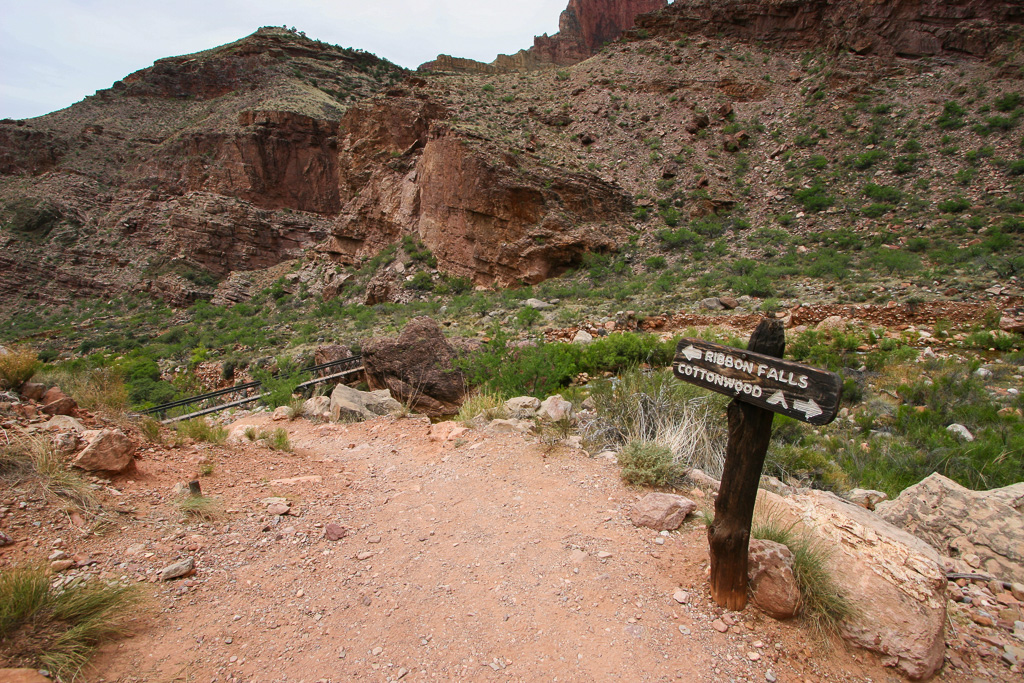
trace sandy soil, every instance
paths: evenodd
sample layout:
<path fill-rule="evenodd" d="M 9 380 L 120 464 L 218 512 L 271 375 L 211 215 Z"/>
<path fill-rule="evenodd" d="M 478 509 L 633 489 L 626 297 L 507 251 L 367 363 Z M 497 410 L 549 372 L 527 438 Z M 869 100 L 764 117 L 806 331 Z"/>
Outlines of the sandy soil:
<path fill-rule="evenodd" d="M 4 561 L 45 557 L 59 537 L 66 551 L 97 563 L 84 570 L 151 584 L 150 610 L 141 613 L 134 636 L 103 649 L 89 673 L 89 681 L 729 681 L 902 681 L 870 654 L 816 643 L 798 622 L 778 623 L 749 606 L 743 613 L 723 616 L 736 624 L 724 635 L 710 625 L 723 612 L 710 601 L 706 583 L 707 547 L 703 522 L 692 517 L 679 531 L 666 535 L 631 525 L 628 511 L 642 492 L 622 485 L 616 464 L 562 446 L 550 447 L 527 436 L 473 430 L 450 442 L 430 441 L 427 420 L 386 418 L 353 425 L 271 421 L 263 414 L 246 417 L 237 424 L 287 428 L 295 451 L 291 455 L 249 443 L 234 447 L 194 446 L 143 449 L 136 472 L 103 488 L 107 506 L 117 510 L 117 525 L 97 528 L 40 502 L 28 502 L 44 520 L 31 540 L 2 550 Z M 195 475 L 201 462 L 213 464 L 213 473 L 201 479 L 204 493 L 220 499 L 223 513 L 212 524 L 184 520 L 173 505 L 172 486 Z M 156 582 L 161 568 L 187 556 L 195 559 L 196 574 L 176 581 Z M 267 498 L 285 497 L 292 508 L 286 516 L 269 515 Z M 334 542 L 324 537 L 326 524 L 344 525 L 348 536 Z M 942 680 L 973 680 L 950 674 Z"/>

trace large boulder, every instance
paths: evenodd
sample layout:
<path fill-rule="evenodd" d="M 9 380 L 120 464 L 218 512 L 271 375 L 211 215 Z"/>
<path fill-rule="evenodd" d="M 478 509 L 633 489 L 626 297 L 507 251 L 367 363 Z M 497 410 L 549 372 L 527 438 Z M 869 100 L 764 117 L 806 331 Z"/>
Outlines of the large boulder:
<path fill-rule="evenodd" d="M 71 462 L 74 466 L 88 471 L 107 472 L 120 472 L 126 469 L 132 464 L 136 448 L 136 443 L 119 429 L 105 429 L 85 431 L 82 436 L 88 443 L 87 447 Z"/>
<path fill-rule="evenodd" d="M 386 389 L 368 392 L 361 391 L 339 383 L 332 392 L 330 400 L 330 417 L 334 420 L 364 420 L 398 411 L 402 406 L 398 401 L 394 400 Z"/>
<path fill-rule="evenodd" d="M 1024 482 L 988 491 L 972 491 L 935 472 L 919 483 L 906 489 L 894 500 L 878 504 L 875 510 L 882 518 L 924 540 L 944 555 L 963 560 L 972 566 L 1005 581 L 1024 583 Z"/>
<path fill-rule="evenodd" d="M 466 392 L 465 377 L 453 364 L 457 353 L 445 338 L 438 324 L 431 318 L 423 316 L 410 321 L 397 339 L 372 339 L 363 346 L 362 355 L 367 384 L 374 390 L 386 389 L 402 403 L 410 406 L 413 411 L 433 416 L 451 415 L 457 413 Z"/>
<path fill-rule="evenodd" d="M 760 609 L 773 618 L 782 620 L 791 618 L 797 614 L 801 603 L 801 595 L 793 570 L 793 553 L 787 546 L 770 540 L 750 539 L 748 549 L 748 576 L 753 602 Z"/>
<path fill-rule="evenodd" d="M 829 553 L 826 565 L 839 590 L 851 603 L 854 615 L 840 624 L 841 635 L 851 643 L 879 654 L 888 665 L 898 668 L 911 679 L 924 679 L 934 674 L 942 665 L 945 651 L 944 628 L 946 617 L 946 579 L 941 557 L 931 546 L 905 531 L 890 524 L 866 509 L 823 491 L 813 491 L 785 498 L 763 490 L 759 494 L 759 504 L 764 505 L 783 526 L 795 525 L 812 536 L 813 542 Z"/>

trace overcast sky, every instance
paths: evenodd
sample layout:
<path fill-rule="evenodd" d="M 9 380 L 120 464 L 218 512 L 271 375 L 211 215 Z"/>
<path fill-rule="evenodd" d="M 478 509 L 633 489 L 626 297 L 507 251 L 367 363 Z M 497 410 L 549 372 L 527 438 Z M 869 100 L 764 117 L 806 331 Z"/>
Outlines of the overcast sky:
<path fill-rule="evenodd" d="M 237 40 L 264 25 L 286 25 L 306 32 L 308 37 L 347 47 L 361 48 L 411 69 L 443 52 L 489 62 L 499 53 L 511 53 L 530 46 L 534 35 L 557 32 L 559 14 L 569 2 L 563 0 L 241 0 L 0 0 L 0 118 L 29 118 L 69 106 L 134 71 L 147 67 L 160 58 L 191 53 Z"/>

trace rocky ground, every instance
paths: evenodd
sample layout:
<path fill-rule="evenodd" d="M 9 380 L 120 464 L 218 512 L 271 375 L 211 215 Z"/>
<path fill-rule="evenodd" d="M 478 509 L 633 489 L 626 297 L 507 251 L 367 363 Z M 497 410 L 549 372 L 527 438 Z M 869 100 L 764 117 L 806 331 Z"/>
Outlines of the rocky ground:
<path fill-rule="evenodd" d="M 142 584 L 151 597 L 136 623 L 136 635 L 102 650 L 87 681 L 587 680 L 786 681 L 894 681 L 900 678 L 868 653 L 815 641 L 798 621 L 776 622 L 750 606 L 743 613 L 724 613 L 710 601 L 707 585 L 706 526 L 693 515 L 679 531 L 661 533 L 632 525 L 629 513 L 642 492 L 623 485 L 614 462 L 528 435 L 485 428 L 439 434 L 425 418 L 383 418 L 352 424 L 272 421 L 268 413 L 255 413 L 238 420 L 231 430 L 286 428 L 294 452 L 273 451 L 244 440 L 229 447 L 190 442 L 176 447 L 147 444 L 137 453 L 135 472 L 93 484 L 104 511 L 94 519 L 20 486 L 0 493 L 0 528 L 16 542 L 0 550 L 0 566 L 56 558 L 61 583 L 90 575 Z M 940 681 L 1019 680 L 995 651 L 1008 634 L 960 620 L 946 632 L 950 647 Z M 175 503 L 174 486 L 200 474 L 203 492 L 218 501 L 216 516 L 208 522 L 184 517 Z M 192 562 L 193 574 L 162 582 L 167 567 Z M 970 585 L 961 593 L 982 601 L 985 587 Z M 706 503 L 700 489 L 687 494 Z"/>

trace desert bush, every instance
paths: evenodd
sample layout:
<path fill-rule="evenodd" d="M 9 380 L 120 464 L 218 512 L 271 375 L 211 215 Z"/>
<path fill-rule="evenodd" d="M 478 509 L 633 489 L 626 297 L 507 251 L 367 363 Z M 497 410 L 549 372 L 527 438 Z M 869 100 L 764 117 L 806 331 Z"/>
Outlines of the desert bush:
<path fill-rule="evenodd" d="M 212 521 L 220 517 L 223 511 L 223 506 L 219 498 L 203 495 L 191 495 L 186 493 L 175 500 L 175 506 L 184 517 L 205 521 Z"/>
<path fill-rule="evenodd" d="M 76 680 L 96 648 L 103 643 L 128 632 L 127 624 L 136 614 L 141 595 L 134 587 L 97 581 L 79 581 L 60 587 L 52 587 L 49 574 L 43 567 L 23 566 L 5 567 L 0 576 L 0 660 L 12 666 L 48 669 L 59 680 Z"/>
<path fill-rule="evenodd" d="M 175 429 L 178 435 L 183 438 L 190 438 L 196 441 L 207 442 L 217 444 L 221 444 L 225 443 L 228 434 L 227 429 L 221 426 L 212 424 L 205 419 L 201 417 L 175 423 Z"/>
<path fill-rule="evenodd" d="M 630 484 L 655 487 L 666 486 L 673 483 L 682 477 L 685 470 L 674 461 L 672 451 L 666 446 L 651 441 L 630 440 L 618 455 L 622 478 Z"/>
<path fill-rule="evenodd" d="M 0 445 L 0 480 L 12 486 L 28 482 L 38 485 L 45 493 L 67 501 L 83 509 L 96 507 L 96 499 L 88 485 L 75 471 L 69 468 L 66 459 L 57 452 L 48 438 L 40 436 L 23 436 L 9 439 L 6 443 Z"/>
<path fill-rule="evenodd" d="M 303 382 L 309 379 L 309 373 L 303 371 L 300 365 L 295 360 L 282 357 L 277 359 L 277 371 L 276 375 L 265 369 L 253 369 L 252 374 L 254 379 L 260 382 L 262 391 L 267 395 L 261 400 L 271 408 L 290 405 L 293 399 L 292 394 L 296 387 Z"/>
<path fill-rule="evenodd" d="M 508 414 L 505 404 L 505 400 L 500 396 L 487 390 L 475 390 L 465 398 L 455 419 L 467 427 L 471 425 L 472 420 L 478 416 L 483 415 L 486 420 L 501 419 L 506 418 Z"/>
<path fill-rule="evenodd" d="M 27 346 L 8 350 L 6 352 L 0 351 L 0 389 L 20 389 L 23 384 L 31 379 L 39 367 L 39 361 L 36 352 Z"/>

